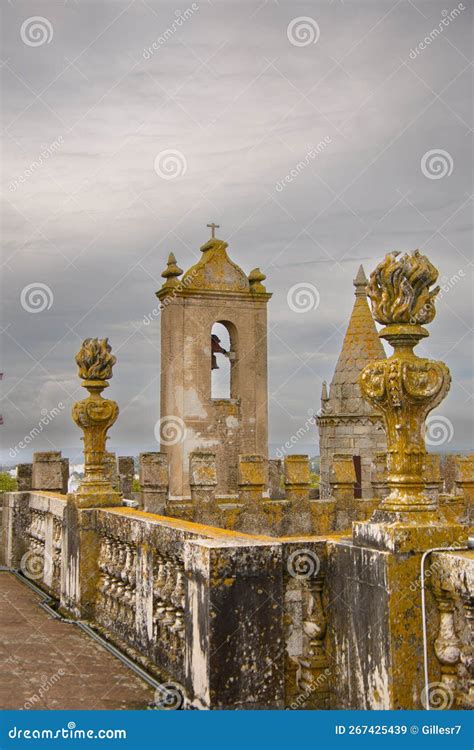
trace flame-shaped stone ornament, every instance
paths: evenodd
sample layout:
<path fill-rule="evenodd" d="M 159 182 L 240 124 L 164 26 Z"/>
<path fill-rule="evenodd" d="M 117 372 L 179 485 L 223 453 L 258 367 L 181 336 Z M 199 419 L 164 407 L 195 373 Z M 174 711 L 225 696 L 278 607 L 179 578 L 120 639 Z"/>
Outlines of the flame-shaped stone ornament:
<path fill-rule="evenodd" d="M 116 361 L 107 339 L 102 340 L 89 338 L 84 341 L 80 350 L 76 356 L 76 362 L 79 368 L 79 375 L 83 380 L 82 386 L 88 390 L 89 397 L 74 404 L 72 412 L 73 421 L 84 431 L 84 477 L 75 495 L 75 501 L 78 507 L 108 506 L 121 504 L 120 494 L 114 490 L 107 476 L 105 460 L 105 449 L 108 429 L 114 424 L 118 416 L 119 408 L 115 401 L 103 398 L 101 394 L 108 385 L 107 378 L 112 378 L 112 368 Z"/>
<path fill-rule="evenodd" d="M 387 457 L 389 494 L 381 504 L 381 510 L 396 512 L 434 510 L 437 502 L 424 492 L 425 436 L 425 420 L 429 412 L 443 400 L 450 388 L 450 375 L 447 366 L 441 362 L 418 357 L 412 350 L 429 333 L 420 323 L 430 323 L 435 315 L 434 299 L 440 287 L 430 290 L 438 275 L 437 269 L 418 251 L 398 257 L 399 253 L 388 254 L 371 275 L 367 291 L 371 301 L 374 318 L 385 325 L 379 335 L 390 343 L 395 352 L 388 359 L 375 361 L 364 368 L 360 376 L 359 384 L 364 398 L 383 413 L 388 445 Z"/>

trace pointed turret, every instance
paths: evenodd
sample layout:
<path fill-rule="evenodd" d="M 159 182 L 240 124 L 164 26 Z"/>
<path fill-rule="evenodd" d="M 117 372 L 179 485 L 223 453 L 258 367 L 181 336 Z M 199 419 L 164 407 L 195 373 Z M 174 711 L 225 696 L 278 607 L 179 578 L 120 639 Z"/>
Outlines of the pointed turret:
<path fill-rule="evenodd" d="M 353 282 L 355 289 L 355 301 L 328 394 L 325 383 L 321 395 L 321 411 L 317 421 L 320 438 L 320 459 L 321 487 L 322 497 L 329 494 L 329 480 L 334 454 L 347 454 L 353 457 L 357 480 L 356 497 L 368 498 L 373 496 L 373 489 L 371 483 L 371 466 L 374 454 L 387 450 L 381 414 L 374 411 L 362 397 L 358 383 L 358 377 L 363 368 L 371 361 L 385 357 L 385 353 L 376 329 L 366 296 L 367 279 L 361 265 Z"/>
<path fill-rule="evenodd" d="M 329 396 L 329 404 L 333 413 L 346 414 L 366 414 L 372 411 L 361 395 L 358 384 L 358 378 L 361 371 L 367 364 L 375 359 L 384 358 L 385 353 L 374 322 L 366 297 L 366 287 L 368 282 L 362 264 L 353 282 L 355 289 L 355 302 L 331 384 Z"/>

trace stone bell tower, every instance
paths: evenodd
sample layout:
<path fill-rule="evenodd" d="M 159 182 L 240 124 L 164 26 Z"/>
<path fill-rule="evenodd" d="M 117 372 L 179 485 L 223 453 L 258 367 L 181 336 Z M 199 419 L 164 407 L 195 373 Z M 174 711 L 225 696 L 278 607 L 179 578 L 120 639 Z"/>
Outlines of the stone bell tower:
<path fill-rule="evenodd" d="M 189 458 L 191 451 L 215 452 L 217 463 L 217 493 L 220 498 L 237 494 L 237 477 L 238 455 L 245 452 L 268 456 L 267 356 L 267 303 L 271 296 L 262 284 L 266 277 L 256 268 L 248 275 L 226 255 L 227 243 L 214 236 L 215 225 L 211 225 L 213 235 L 201 248 L 202 258 L 183 275 L 172 253 L 162 274 L 166 281 L 156 295 L 161 303 L 161 404 L 160 428 L 161 450 L 167 453 L 170 467 L 170 499 L 178 501 L 190 498 L 189 477 Z M 216 323 L 222 324 L 228 331 L 230 348 L 226 355 L 230 361 L 230 384 L 228 398 L 212 398 L 211 373 L 214 364 L 212 330 Z"/>
<path fill-rule="evenodd" d="M 382 414 L 369 405 L 362 396 L 358 380 L 361 372 L 368 363 L 374 360 L 385 358 L 385 353 L 379 337 L 368 305 L 366 289 L 368 282 L 361 265 L 353 282 L 355 289 L 355 299 L 353 309 L 328 394 L 326 384 L 323 383 L 320 415 L 317 419 L 320 443 L 320 462 L 321 484 L 323 496 L 329 493 L 329 476 L 334 454 L 347 454 L 353 457 L 356 480 L 355 497 L 365 499 L 373 496 L 373 489 L 371 483 L 371 465 L 376 453 L 386 451 L 386 438 L 383 426 Z"/>

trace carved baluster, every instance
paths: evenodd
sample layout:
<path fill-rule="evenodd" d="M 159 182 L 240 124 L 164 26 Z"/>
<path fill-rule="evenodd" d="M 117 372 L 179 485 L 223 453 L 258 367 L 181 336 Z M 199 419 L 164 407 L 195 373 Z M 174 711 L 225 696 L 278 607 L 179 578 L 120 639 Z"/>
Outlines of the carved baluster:
<path fill-rule="evenodd" d="M 183 652 L 184 628 L 185 630 L 184 620 L 185 592 L 184 577 L 184 569 L 180 562 L 177 569 L 176 582 L 175 588 L 171 596 L 171 601 L 175 608 L 175 620 L 169 631 L 173 634 L 172 644 L 173 652 L 177 659 Z"/>
<path fill-rule="evenodd" d="M 442 708 L 450 708 L 457 694 L 458 684 L 457 668 L 460 661 L 460 655 L 459 640 L 456 635 L 454 621 L 454 603 L 450 592 L 440 587 L 434 586 L 433 591 L 437 603 L 439 614 L 439 626 L 437 638 L 434 642 L 434 650 L 441 667 L 441 684 L 430 702 L 433 704 L 433 708 L 438 708 L 437 701 L 442 701 Z"/>
<path fill-rule="evenodd" d="M 156 643 L 159 639 L 161 623 L 164 614 L 165 608 L 162 592 L 166 583 L 166 564 L 164 558 L 157 554 L 156 561 L 156 574 L 154 582 L 154 596 L 155 602 L 153 618 L 154 628 L 154 639 Z"/>
<path fill-rule="evenodd" d="M 462 598 L 462 602 L 469 631 L 469 636 L 468 645 L 462 650 L 461 657 L 461 661 L 467 673 L 468 679 L 468 690 L 467 694 L 464 693 L 459 696 L 459 707 L 465 709 L 474 709 L 474 594 L 466 593 Z"/>
<path fill-rule="evenodd" d="M 171 597 L 176 585 L 176 571 L 174 562 L 170 560 L 166 563 L 167 569 L 167 578 L 166 583 L 162 591 L 162 596 L 165 606 L 164 613 L 161 622 L 161 637 L 169 646 L 170 640 L 170 629 L 175 620 L 176 610 L 171 601 Z"/>
<path fill-rule="evenodd" d="M 324 677 L 324 671 L 329 666 L 325 647 L 325 641 L 327 622 L 322 603 L 322 592 L 324 580 L 324 576 L 320 574 L 317 578 L 306 580 L 305 603 L 305 611 L 303 623 L 303 656 L 298 659 L 300 667 L 297 679 L 297 687 L 304 693 L 308 693 L 306 708 L 310 707 L 327 708 L 329 694 L 327 678 Z"/>

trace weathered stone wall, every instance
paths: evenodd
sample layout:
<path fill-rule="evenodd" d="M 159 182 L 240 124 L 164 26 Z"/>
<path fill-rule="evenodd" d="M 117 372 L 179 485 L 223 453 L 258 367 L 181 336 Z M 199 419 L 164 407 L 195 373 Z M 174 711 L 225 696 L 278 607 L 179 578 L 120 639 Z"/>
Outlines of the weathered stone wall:
<path fill-rule="evenodd" d="M 423 692 L 420 578 L 421 552 L 430 546 L 466 544 L 467 527 L 451 521 L 443 528 L 406 527 L 400 535 L 397 529 L 372 523 L 355 523 L 354 538 L 335 534 L 316 537 L 305 534 L 283 538 L 249 535 L 125 508 L 77 509 L 72 496 L 68 499 L 53 493 L 7 493 L 5 530 L 7 564 L 31 575 L 39 586 L 59 600 L 63 613 L 91 621 L 122 649 L 161 679 L 180 684 L 189 706 L 197 708 L 316 708 L 420 708 Z M 427 568 L 427 613 L 431 678 L 453 692 L 453 707 L 472 707 L 472 628 L 473 553 L 434 554 Z M 247 503 L 261 505 L 262 463 L 249 460 L 242 468 L 240 482 Z M 214 481 L 214 466 L 208 455 L 197 454 L 190 473 L 195 487 Z M 305 489 L 304 457 L 297 457 L 286 467 L 286 478 L 293 491 Z"/>

